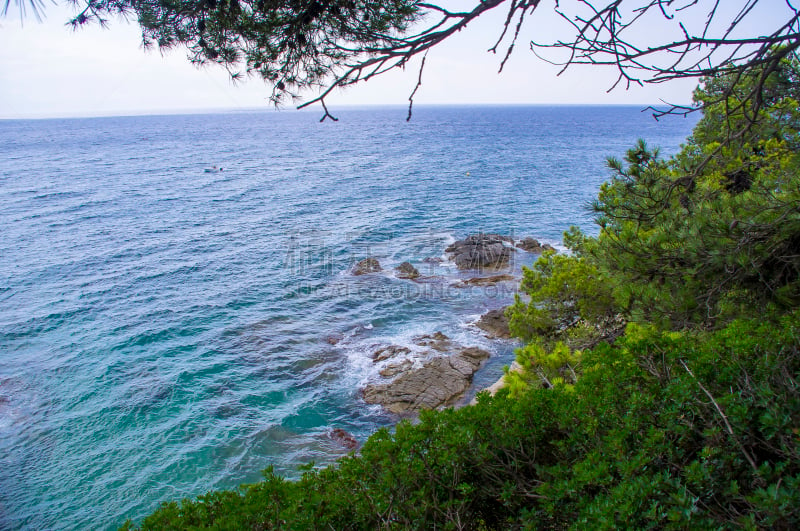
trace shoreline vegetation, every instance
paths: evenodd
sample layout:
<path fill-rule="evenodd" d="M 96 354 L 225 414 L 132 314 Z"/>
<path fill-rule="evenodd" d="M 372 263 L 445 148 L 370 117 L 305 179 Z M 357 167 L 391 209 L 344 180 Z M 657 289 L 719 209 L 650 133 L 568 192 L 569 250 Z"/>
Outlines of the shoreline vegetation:
<path fill-rule="evenodd" d="M 122 529 L 537 529 L 592 528 L 794 529 L 800 526 L 800 110 L 800 63 L 791 55 L 775 66 L 705 79 L 694 96 L 704 113 L 679 153 L 666 159 L 641 140 L 620 159 L 608 159 L 609 177 L 592 205 L 600 234 L 591 238 L 575 227 L 563 235 L 568 254 L 543 249 L 533 267 L 524 270 L 514 305 L 485 321 L 508 319 L 510 335 L 523 341 L 500 390 L 479 393 L 473 406 L 440 409 L 421 405 L 417 421 L 401 420 L 393 430 L 379 429 L 357 451 L 322 469 L 309 463 L 300 479 L 291 482 L 267 469 L 262 482 L 165 504 L 138 524 L 126 523 Z M 457 264 L 499 265 L 510 256 L 509 243 L 496 235 L 475 235 L 448 248 Z M 428 348 L 445 347 L 450 338 L 434 334 L 417 339 Z M 763 97 L 754 108 L 750 99 L 755 85 Z M 413 398 L 404 399 L 405 411 L 418 405 Z M 477 243 L 492 253 L 475 255 Z M 449 368 L 471 370 L 472 361 Z M 389 360 L 399 352 L 382 352 Z"/>

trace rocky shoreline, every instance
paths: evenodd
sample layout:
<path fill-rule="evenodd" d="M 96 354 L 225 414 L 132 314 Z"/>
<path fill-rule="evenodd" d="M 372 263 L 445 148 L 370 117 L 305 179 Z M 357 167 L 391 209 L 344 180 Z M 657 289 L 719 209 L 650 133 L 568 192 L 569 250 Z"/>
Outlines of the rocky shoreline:
<path fill-rule="evenodd" d="M 415 362 L 401 356 L 409 353 L 410 348 L 393 346 L 380 349 L 375 352 L 374 361 L 392 361 L 379 373 L 385 377 L 395 377 L 389 382 L 368 384 L 362 391 L 365 402 L 369 404 L 380 404 L 389 412 L 402 415 L 417 413 L 421 410 L 451 406 L 458 402 L 469 388 L 474 374 L 490 356 L 489 351 L 476 347 L 466 347 L 456 344 L 439 331 L 431 336 L 423 336 L 414 340 L 418 346 L 429 349 L 424 351 L 425 360 Z"/>
<path fill-rule="evenodd" d="M 472 385 L 474 376 L 490 356 L 490 352 L 480 347 L 461 344 L 439 331 L 415 337 L 409 345 L 376 345 L 371 355 L 373 363 L 379 366 L 380 380 L 368 383 L 361 391 L 364 401 L 369 404 L 378 404 L 391 413 L 403 416 L 414 416 L 424 409 L 437 409 L 459 405 Z M 475 271 L 476 276 L 458 281 L 452 286 L 459 288 L 494 286 L 501 283 L 519 283 L 520 278 L 510 273 L 511 256 L 519 250 L 535 254 L 553 248 L 532 238 L 526 238 L 515 243 L 513 239 L 502 235 L 479 233 L 455 242 L 444 249 L 447 255 L 460 271 Z M 485 312 L 473 325 L 482 331 L 485 337 L 492 340 L 509 340 L 511 336 L 504 307 Z M 404 262 L 394 269 L 396 278 L 417 282 L 427 281 L 410 262 Z M 366 275 L 383 272 L 382 267 L 375 258 L 368 258 L 356 263 L 351 271 L 353 275 Z M 502 378 L 486 389 L 492 394 L 504 385 Z M 519 370 L 515 363 L 510 370 Z"/>
<path fill-rule="evenodd" d="M 496 382 L 481 390 L 487 392 L 493 397 L 498 391 L 506 386 L 505 377 L 504 373 Z M 509 373 L 514 372 L 520 372 L 524 369 L 515 359 L 509 367 Z M 477 399 L 473 399 L 470 403 L 471 406 L 477 403 Z"/>

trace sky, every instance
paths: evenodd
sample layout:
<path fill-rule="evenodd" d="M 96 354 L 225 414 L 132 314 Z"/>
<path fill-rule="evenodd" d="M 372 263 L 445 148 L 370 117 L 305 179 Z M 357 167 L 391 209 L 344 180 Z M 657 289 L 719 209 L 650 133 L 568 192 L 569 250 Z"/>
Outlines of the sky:
<path fill-rule="evenodd" d="M 157 50 L 143 51 L 137 25 L 113 18 L 107 30 L 94 25 L 74 31 L 65 24 L 73 10 L 68 6 L 47 4 L 45 18 L 41 23 L 30 15 L 21 20 L 13 0 L 7 17 L 0 19 L 0 118 L 29 118 L 118 115 L 270 108 L 270 88 L 257 78 L 233 85 L 224 69 L 216 66 L 197 68 L 189 63 L 185 49 L 174 49 L 163 55 Z M 690 80 L 608 91 L 615 79 L 613 70 L 579 65 L 557 77 L 559 68 L 536 58 L 526 45 L 532 38 L 544 42 L 557 35 L 558 20 L 544 2 L 520 33 L 520 43 L 502 73 L 498 74 L 501 56 L 487 52 L 497 39 L 505 13 L 499 11 L 477 21 L 430 52 L 423 75 L 423 84 L 415 98 L 415 104 L 646 104 L 663 102 L 688 104 L 695 82 Z M 330 109 L 356 105 L 404 105 L 417 82 L 417 69 L 410 68 L 398 70 L 358 86 L 335 92 L 327 101 Z"/>

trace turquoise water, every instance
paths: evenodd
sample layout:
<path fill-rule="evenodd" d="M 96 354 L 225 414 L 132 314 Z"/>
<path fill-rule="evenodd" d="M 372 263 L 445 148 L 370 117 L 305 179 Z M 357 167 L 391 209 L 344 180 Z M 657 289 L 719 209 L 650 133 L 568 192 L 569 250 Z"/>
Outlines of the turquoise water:
<path fill-rule="evenodd" d="M 607 175 L 605 156 L 620 155 L 640 137 L 668 152 L 676 150 L 694 122 L 679 118 L 658 122 L 636 107 L 533 107 L 451 108 L 419 107 L 410 123 L 403 121 L 405 109 L 342 110 L 339 123 L 318 123 L 318 113 L 280 112 L 0 122 L 0 529 L 104 529 L 149 513 L 162 501 L 259 480 L 261 470 L 270 465 L 292 477 L 306 461 L 326 463 L 347 451 L 328 437 L 331 428 L 343 428 L 363 441 L 378 427 L 392 425 L 397 419 L 362 401 L 358 390 L 378 375 L 369 355 L 379 344 L 408 344 L 415 335 L 441 331 L 463 343 L 488 348 L 494 356 L 476 377 L 476 388 L 494 381 L 513 357 L 513 343 L 488 341 L 470 323 L 485 311 L 509 303 L 510 289 L 455 289 L 452 283 L 463 276 L 450 263 L 426 264 L 455 239 L 480 230 L 535 237 L 558 246 L 562 232 L 574 223 L 593 233 L 588 204 Z M 422 284 L 395 279 L 390 268 L 408 259 L 434 280 Z M 387 273 L 362 277 L 348 275 L 349 266 L 365 256 L 378 257 Z M 535 258 L 520 252 L 513 263 L 517 270 Z M 203 171 L 214 164 L 225 169 L 217 174 Z"/>

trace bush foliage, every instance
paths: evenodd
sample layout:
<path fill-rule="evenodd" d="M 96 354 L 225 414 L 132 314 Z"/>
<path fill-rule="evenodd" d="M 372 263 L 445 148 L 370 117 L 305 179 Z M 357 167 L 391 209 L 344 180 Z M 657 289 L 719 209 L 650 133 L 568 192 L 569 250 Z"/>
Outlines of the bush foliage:
<path fill-rule="evenodd" d="M 798 134 L 797 61 L 788 61 L 767 79 L 768 102 L 753 115 L 733 92 L 727 101 L 708 108 L 680 153 L 666 160 L 641 141 L 622 160 L 608 160 L 612 175 L 594 205 L 600 232 L 594 239 L 574 229 L 564 236 L 571 254 L 545 253 L 524 275 L 520 296 L 509 311 L 512 331 L 527 343 L 517 353 L 523 372 L 507 374 L 509 385 L 492 398 L 483 392 L 475 406 L 422 413 L 417 423 L 402 422 L 393 430 L 379 430 L 357 452 L 323 469 L 308 468 L 299 480 L 289 481 L 267 470 L 262 482 L 164 505 L 138 525 L 143 529 L 475 529 L 598 528 L 797 528 L 800 523 L 800 309 L 800 138 Z M 695 96 L 701 101 L 719 96 L 730 79 L 709 78 Z"/>
<path fill-rule="evenodd" d="M 583 527 L 685 528 L 794 527 L 800 520 L 800 405 L 796 377 L 800 368 L 800 311 L 773 321 L 755 320 L 737 321 L 716 332 L 665 332 L 651 326 L 629 325 L 627 333 L 613 345 L 605 343 L 583 354 L 583 376 L 573 385 L 555 383 L 551 389 L 533 387 L 512 399 L 504 389 L 494 397 L 482 394 L 477 406 L 422 414 L 418 424 L 401 422 L 394 431 L 380 430 L 366 442 L 360 452 L 322 470 L 309 470 L 299 481 L 287 481 L 267 471 L 262 482 L 234 491 L 212 492 L 197 499 L 167 503 L 141 523 L 141 529 L 503 529 Z"/>

